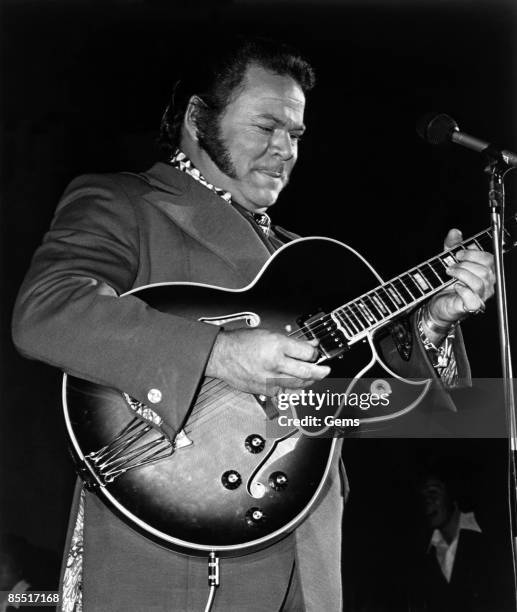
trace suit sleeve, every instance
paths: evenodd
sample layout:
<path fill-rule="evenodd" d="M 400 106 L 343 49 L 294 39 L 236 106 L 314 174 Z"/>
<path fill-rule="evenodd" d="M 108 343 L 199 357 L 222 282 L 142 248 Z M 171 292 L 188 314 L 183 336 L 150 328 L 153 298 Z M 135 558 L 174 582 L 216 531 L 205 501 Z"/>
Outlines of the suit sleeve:
<path fill-rule="evenodd" d="M 154 310 L 135 296 L 117 297 L 132 288 L 138 271 L 140 238 L 137 213 L 121 184 L 112 176 L 79 177 L 72 182 L 59 204 L 50 229 L 34 257 L 16 302 L 13 320 L 13 337 L 15 345 L 23 355 L 59 367 L 69 374 L 124 391 L 135 398 L 153 407 L 164 420 L 167 432 L 171 435 L 180 428 L 204 371 L 209 354 L 218 331 L 216 327 Z M 149 393 L 153 390 L 154 403 L 149 403 Z"/>

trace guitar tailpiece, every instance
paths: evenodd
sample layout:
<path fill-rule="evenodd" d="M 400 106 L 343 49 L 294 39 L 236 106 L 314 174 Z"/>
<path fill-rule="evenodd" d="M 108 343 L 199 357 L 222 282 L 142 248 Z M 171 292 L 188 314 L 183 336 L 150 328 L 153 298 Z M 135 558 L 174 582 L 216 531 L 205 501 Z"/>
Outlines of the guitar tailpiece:
<path fill-rule="evenodd" d="M 90 453 L 85 457 L 92 462 L 94 471 L 103 485 L 113 482 L 120 475 L 130 470 L 157 462 L 171 455 L 174 450 L 173 446 L 163 434 L 150 441 L 139 443 L 140 439 L 153 429 L 150 425 L 146 424 L 139 418 L 135 418 L 108 444 L 96 451 Z"/>

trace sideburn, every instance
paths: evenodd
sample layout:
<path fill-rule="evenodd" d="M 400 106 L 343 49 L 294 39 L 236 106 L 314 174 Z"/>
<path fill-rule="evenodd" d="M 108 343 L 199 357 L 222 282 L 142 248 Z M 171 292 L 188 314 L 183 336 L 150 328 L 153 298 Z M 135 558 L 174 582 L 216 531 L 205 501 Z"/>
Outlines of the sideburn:
<path fill-rule="evenodd" d="M 204 105 L 197 108 L 196 119 L 197 133 L 200 146 L 204 149 L 210 158 L 218 168 L 222 172 L 233 179 L 237 179 L 237 173 L 235 167 L 231 158 L 231 154 L 224 141 L 221 134 L 219 119 L 221 115 L 214 110 Z"/>

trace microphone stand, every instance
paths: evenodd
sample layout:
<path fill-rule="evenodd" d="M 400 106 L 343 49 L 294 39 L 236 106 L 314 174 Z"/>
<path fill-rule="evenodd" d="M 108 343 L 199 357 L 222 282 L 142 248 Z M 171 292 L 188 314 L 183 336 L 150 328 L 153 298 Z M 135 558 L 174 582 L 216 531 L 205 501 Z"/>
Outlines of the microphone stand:
<path fill-rule="evenodd" d="M 517 598 L 517 428 L 516 411 L 510 343 L 505 279 L 503 262 L 504 244 L 504 217 L 505 203 L 504 176 L 513 167 L 506 163 L 502 155 L 497 155 L 490 159 L 485 171 L 489 176 L 489 185 L 488 200 L 489 204 L 496 278 L 496 294 L 498 317 L 498 323 L 503 379 L 505 406 L 509 435 L 509 498 L 515 594 Z"/>

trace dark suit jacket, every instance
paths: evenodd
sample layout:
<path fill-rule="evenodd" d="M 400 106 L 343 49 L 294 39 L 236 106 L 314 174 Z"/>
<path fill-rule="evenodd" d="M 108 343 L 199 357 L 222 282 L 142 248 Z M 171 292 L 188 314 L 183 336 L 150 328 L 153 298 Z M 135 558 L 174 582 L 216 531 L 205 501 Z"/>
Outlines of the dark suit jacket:
<path fill-rule="evenodd" d="M 454 564 L 450 582 L 445 579 L 437 561 L 435 548 L 431 547 L 416 566 L 415 578 L 412 588 L 412 608 L 417 612 L 509 612 L 514 606 L 506 600 L 507 590 L 500 587 L 505 583 L 499 584 L 497 578 L 497 561 L 492 558 L 485 534 L 467 530 L 460 530 Z"/>
<path fill-rule="evenodd" d="M 80 177 L 71 183 L 60 202 L 51 227 L 35 256 L 18 298 L 13 325 L 15 344 L 24 355 L 50 363 L 76 376 L 123 390 L 145 403 L 150 389 L 160 389 L 163 399 L 152 407 L 161 415 L 171 434 L 180 428 L 201 377 L 218 328 L 155 311 L 133 295 L 117 300 L 118 295 L 138 286 L 167 281 L 193 281 L 235 288 L 247 285 L 270 256 L 267 247 L 244 216 L 192 178 L 160 162 L 146 173 Z M 86 502 L 84 580 L 85 610 L 155 610 L 167 609 L 184 610 L 199 609 L 206 601 L 206 561 L 173 554 L 129 529 L 95 497 L 88 493 Z M 222 585 L 216 596 L 215 610 L 240 610 L 279 609 L 295 551 L 307 610 L 338 611 L 341 607 L 340 536 L 344 486 L 339 474 L 337 452 L 325 492 L 313 513 L 292 535 L 264 551 L 239 559 L 223 560 Z M 419 346 L 408 364 L 401 361 L 388 338 L 384 345 L 394 364 L 414 375 L 434 376 L 434 372 Z M 245 593 L 246 606 L 235 598 L 235 592 Z"/>

